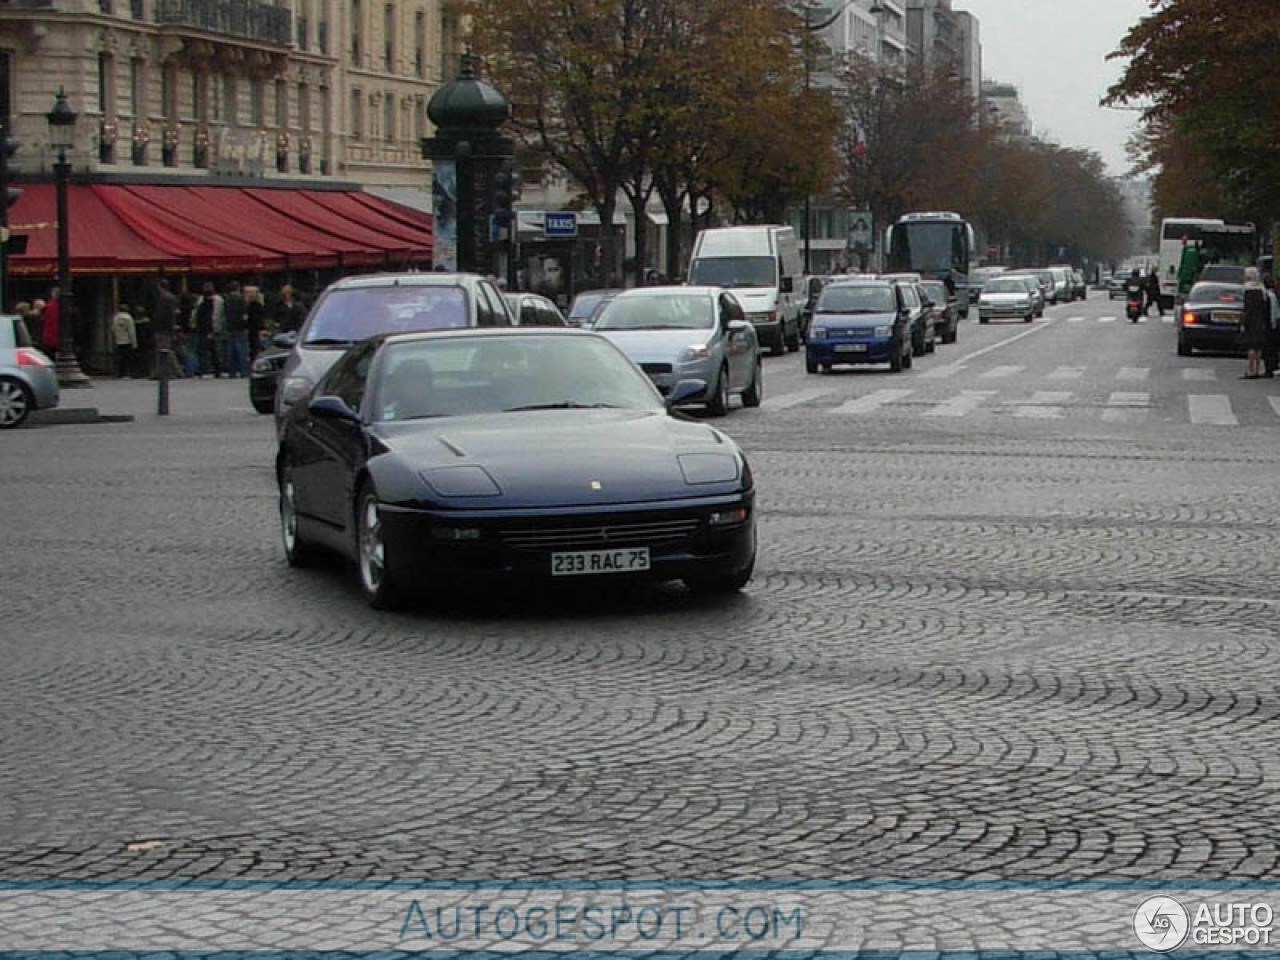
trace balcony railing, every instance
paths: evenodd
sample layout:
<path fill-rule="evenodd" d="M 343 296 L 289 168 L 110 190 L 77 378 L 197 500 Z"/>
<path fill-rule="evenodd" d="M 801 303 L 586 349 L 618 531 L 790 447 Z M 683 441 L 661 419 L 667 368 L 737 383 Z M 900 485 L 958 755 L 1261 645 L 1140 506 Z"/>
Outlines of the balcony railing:
<path fill-rule="evenodd" d="M 155 20 L 161 24 L 191 27 L 215 33 L 248 39 L 288 48 L 292 39 L 291 13 L 288 9 L 252 0 L 155 0 Z"/>

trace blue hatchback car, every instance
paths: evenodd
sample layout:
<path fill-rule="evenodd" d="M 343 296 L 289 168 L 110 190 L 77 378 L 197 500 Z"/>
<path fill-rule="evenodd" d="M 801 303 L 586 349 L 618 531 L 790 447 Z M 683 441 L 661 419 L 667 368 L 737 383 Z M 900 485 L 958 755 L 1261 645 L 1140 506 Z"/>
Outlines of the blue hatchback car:
<path fill-rule="evenodd" d="M 911 311 L 899 286 L 891 281 L 868 278 L 834 282 L 822 290 L 812 319 L 806 346 L 806 369 L 808 373 L 819 373 L 840 364 L 888 363 L 893 372 L 909 369 L 912 363 Z"/>

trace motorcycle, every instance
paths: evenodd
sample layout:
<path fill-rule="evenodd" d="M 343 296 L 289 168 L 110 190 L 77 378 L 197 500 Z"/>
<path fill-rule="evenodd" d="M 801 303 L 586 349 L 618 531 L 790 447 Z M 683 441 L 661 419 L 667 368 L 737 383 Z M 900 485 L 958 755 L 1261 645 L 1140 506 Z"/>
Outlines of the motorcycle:
<path fill-rule="evenodd" d="M 1131 294 L 1127 297 L 1126 308 L 1126 315 L 1133 323 L 1137 323 L 1142 313 L 1142 306 L 1141 297 Z"/>

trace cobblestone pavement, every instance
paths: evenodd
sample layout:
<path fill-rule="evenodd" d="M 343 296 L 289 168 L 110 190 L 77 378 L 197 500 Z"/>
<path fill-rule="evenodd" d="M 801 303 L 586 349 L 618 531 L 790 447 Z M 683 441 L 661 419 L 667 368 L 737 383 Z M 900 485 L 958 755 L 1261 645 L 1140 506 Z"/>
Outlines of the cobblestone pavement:
<path fill-rule="evenodd" d="M 676 587 L 465 598 L 393 615 L 367 611 L 342 564 L 299 573 L 283 565 L 275 531 L 271 423 L 251 413 L 240 382 L 175 383 L 173 418 L 156 420 L 150 384 L 101 384 L 91 400 L 108 412 L 136 413 L 135 423 L 20 430 L 0 437 L 0 536 L 7 566 L 0 596 L 0 875 L 12 878 L 361 877 L 645 879 L 901 877 L 1194 878 L 1277 876 L 1280 760 L 1277 552 L 1280 501 L 1280 387 L 1237 381 L 1241 359 L 1174 357 L 1172 326 L 1101 321 L 1117 309 L 1096 297 L 1031 326 L 966 324 L 960 339 L 899 377 L 873 370 L 807 377 L 797 355 L 767 360 L 765 407 L 734 411 L 723 424 L 748 450 L 760 485 L 762 551 L 756 579 L 739 599 L 695 600 Z"/>

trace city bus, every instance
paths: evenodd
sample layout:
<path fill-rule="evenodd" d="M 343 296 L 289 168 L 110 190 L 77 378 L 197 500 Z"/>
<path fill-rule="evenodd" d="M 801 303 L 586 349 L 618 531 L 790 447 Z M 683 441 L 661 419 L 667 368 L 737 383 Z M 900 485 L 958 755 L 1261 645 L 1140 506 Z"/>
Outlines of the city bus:
<path fill-rule="evenodd" d="M 886 230 L 886 273 L 915 272 L 925 278 L 944 281 L 954 289 L 961 314 L 967 317 L 969 305 L 969 270 L 975 244 L 973 227 L 960 215 L 953 212 L 915 212 L 905 214 Z"/>
<path fill-rule="evenodd" d="M 1249 266 L 1257 263 L 1257 244 L 1256 229 L 1253 224 L 1229 224 L 1220 219 L 1173 217 L 1162 220 L 1160 232 L 1158 269 L 1160 281 L 1162 310 L 1172 309 L 1178 290 L 1178 273 L 1184 243 L 1198 242 L 1202 249 L 1203 261 Z"/>

